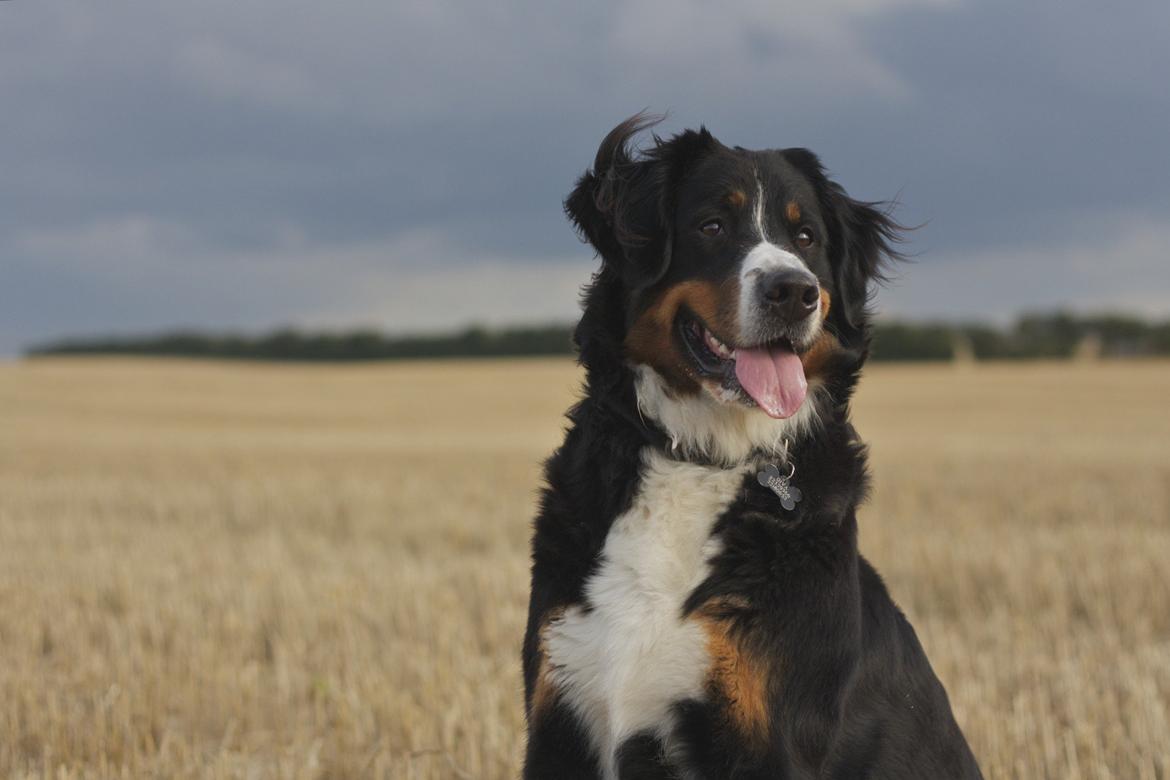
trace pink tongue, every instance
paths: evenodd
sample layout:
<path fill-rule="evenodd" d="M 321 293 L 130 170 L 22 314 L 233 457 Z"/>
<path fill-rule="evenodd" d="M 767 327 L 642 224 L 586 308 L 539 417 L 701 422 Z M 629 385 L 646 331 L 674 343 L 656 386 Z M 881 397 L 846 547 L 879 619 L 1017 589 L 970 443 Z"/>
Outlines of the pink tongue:
<path fill-rule="evenodd" d="M 788 418 L 798 410 L 806 395 L 807 383 L 802 363 L 794 352 L 780 347 L 771 346 L 748 349 L 740 348 L 736 350 L 735 369 L 737 377 L 742 387 L 768 415 L 774 418 Z"/>

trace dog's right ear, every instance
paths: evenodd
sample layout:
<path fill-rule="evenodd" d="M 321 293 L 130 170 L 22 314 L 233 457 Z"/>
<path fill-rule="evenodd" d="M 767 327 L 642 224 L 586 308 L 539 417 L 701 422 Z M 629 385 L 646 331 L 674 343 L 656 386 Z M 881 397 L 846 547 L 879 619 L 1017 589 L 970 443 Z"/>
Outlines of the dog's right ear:
<path fill-rule="evenodd" d="M 702 152 L 715 147 L 718 143 L 706 129 L 684 132 L 665 142 L 656 136 L 654 148 L 635 158 L 630 149 L 630 141 L 637 134 L 661 122 L 662 117 L 637 114 L 613 128 L 601 143 L 592 169 L 582 176 L 564 203 L 565 211 L 583 238 L 593 245 L 605 263 L 613 266 L 630 289 L 641 289 L 651 286 L 665 275 L 671 260 L 674 205 L 672 198 L 674 187 L 686 166 Z"/>
<path fill-rule="evenodd" d="M 889 212 L 893 204 L 861 201 L 851 198 L 841 186 L 829 178 L 823 165 L 815 154 L 805 148 L 784 149 L 785 158 L 809 178 L 817 191 L 829 234 L 828 241 L 835 290 L 832 311 L 843 315 L 844 324 L 855 330 L 865 328 L 873 283 L 886 280 L 885 269 L 890 262 L 904 259 L 904 255 L 895 248 L 903 239 L 903 233 L 913 229 L 900 224 L 892 218 Z"/>

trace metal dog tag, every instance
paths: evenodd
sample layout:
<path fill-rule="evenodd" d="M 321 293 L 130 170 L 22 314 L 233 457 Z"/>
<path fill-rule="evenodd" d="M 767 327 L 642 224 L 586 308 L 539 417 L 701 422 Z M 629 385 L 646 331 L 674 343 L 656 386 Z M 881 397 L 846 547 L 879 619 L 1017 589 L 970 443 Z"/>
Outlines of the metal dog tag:
<path fill-rule="evenodd" d="M 760 484 L 772 490 L 780 499 L 782 508 L 790 512 L 802 498 L 802 493 L 798 488 L 790 483 L 791 479 L 795 472 L 794 465 L 791 473 L 786 476 L 782 476 L 777 466 L 773 464 L 766 464 L 763 470 L 757 472 L 757 478 Z"/>

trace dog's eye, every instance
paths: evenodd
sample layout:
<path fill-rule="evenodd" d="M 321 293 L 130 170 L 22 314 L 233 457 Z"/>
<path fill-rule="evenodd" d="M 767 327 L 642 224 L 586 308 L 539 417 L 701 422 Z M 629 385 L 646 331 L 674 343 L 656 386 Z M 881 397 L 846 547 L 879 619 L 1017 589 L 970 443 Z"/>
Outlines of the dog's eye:
<path fill-rule="evenodd" d="M 815 241 L 813 234 L 810 228 L 804 225 L 797 233 L 795 237 L 795 245 L 802 249 L 806 249 L 812 246 Z"/>
<path fill-rule="evenodd" d="M 712 220 L 701 225 L 699 229 L 705 236 L 712 237 L 718 236 L 722 234 L 724 229 L 720 220 Z"/>

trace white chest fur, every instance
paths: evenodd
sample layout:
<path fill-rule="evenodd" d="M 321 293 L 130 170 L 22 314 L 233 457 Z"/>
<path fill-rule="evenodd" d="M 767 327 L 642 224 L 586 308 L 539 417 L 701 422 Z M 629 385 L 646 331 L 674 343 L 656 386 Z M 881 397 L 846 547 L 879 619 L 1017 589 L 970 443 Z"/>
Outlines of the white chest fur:
<path fill-rule="evenodd" d="M 548 626 L 544 640 L 554 685 L 580 718 L 595 745 L 605 777 L 616 777 L 615 752 L 626 738 L 647 731 L 655 732 L 669 748 L 672 728 L 670 707 L 681 699 L 701 698 L 710 666 L 704 630 L 693 621 L 682 620 L 682 603 L 707 575 L 709 558 L 718 551 L 718 542 L 710 538 L 713 524 L 732 501 L 742 484 L 744 470 L 718 469 L 674 461 L 650 450 L 644 456 L 640 487 L 628 511 L 615 520 L 607 536 L 600 567 L 585 586 L 590 612 L 574 606 Z"/>

